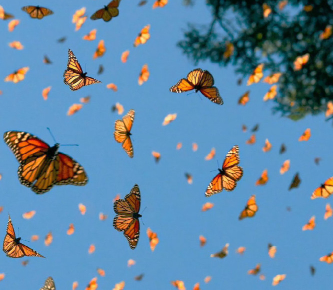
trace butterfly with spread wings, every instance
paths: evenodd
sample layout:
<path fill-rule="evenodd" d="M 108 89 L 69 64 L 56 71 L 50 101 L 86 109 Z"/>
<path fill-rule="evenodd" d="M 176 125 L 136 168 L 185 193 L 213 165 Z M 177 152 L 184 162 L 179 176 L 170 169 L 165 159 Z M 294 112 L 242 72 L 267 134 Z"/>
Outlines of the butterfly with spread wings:
<path fill-rule="evenodd" d="M 119 143 L 122 143 L 123 148 L 130 158 L 133 158 L 134 155 L 133 151 L 133 147 L 130 136 L 132 136 L 130 132 L 132 127 L 135 115 L 135 112 L 132 108 L 122 119 L 123 120 L 117 120 L 115 123 L 115 129 L 114 136 L 115 140 Z"/>
<path fill-rule="evenodd" d="M 124 235 L 127 239 L 129 243 L 130 249 L 135 249 L 137 245 L 139 237 L 140 231 L 140 226 L 139 219 L 141 216 L 139 213 L 140 209 L 141 201 L 140 191 L 138 185 L 134 185 L 134 186 L 129 194 L 125 196 L 125 199 L 119 199 L 115 201 L 114 206 L 114 210 L 117 215 L 114 219 L 113 224 L 114 228 L 119 231 L 123 231 Z"/>
<path fill-rule="evenodd" d="M 236 144 L 227 154 L 223 164 L 222 169 L 218 169 L 219 173 L 215 176 L 209 185 L 205 193 L 205 196 L 208 197 L 217 193 L 222 192 L 223 188 L 229 191 L 234 190 L 237 184 L 236 182 L 240 180 L 243 175 L 243 171 L 242 167 L 238 166 L 240 161 L 239 154 L 239 148 Z"/>
<path fill-rule="evenodd" d="M 24 6 L 26 7 L 22 7 L 22 10 L 26 12 L 30 15 L 31 18 L 38 19 L 40 20 L 46 16 L 53 14 L 53 11 L 47 8 L 38 6 Z"/>
<path fill-rule="evenodd" d="M 48 277 L 45 282 L 43 287 L 39 289 L 42 290 L 56 290 L 56 289 L 54 281 L 52 277 Z"/>
<path fill-rule="evenodd" d="M 109 22 L 114 17 L 118 16 L 119 14 L 119 9 L 118 11 L 119 4 L 121 0 L 112 0 L 108 5 L 101 9 L 95 12 L 90 18 L 90 19 L 95 20 L 102 19 L 106 22 Z"/>
<path fill-rule="evenodd" d="M 180 93 L 187 92 L 185 91 L 195 90 L 195 93 L 199 91 L 212 102 L 220 105 L 224 104 L 217 88 L 213 86 L 214 84 L 214 79 L 212 75 L 207 71 L 199 68 L 192 71 L 187 75 L 187 79 L 183 78 L 175 85 L 170 88 L 170 92 Z"/>
<path fill-rule="evenodd" d="M 88 76 L 86 72 L 84 73 L 78 61 L 73 52 L 69 49 L 68 52 L 68 61 L 67 68 L 64 73 L 64 82 L 65 84 L 70 86 L 70 89 L 74 91 L 79 89 L 85 86 L 91 85 L 97 83 L 101 83 L 101 81 L 95 79 Z"/>
<path fill-rule="evenodd" d="M 26 132 L 12 131 L 4 132 L 4 141 L 10 148 L 15 155 L 20 164 L 18 171 L 18 175 L 20 183 L 31 188 L 36 194 L 42 194 L 50 190 L 55 185 L 64 185 L 68 184 L 82 186 L 87 184 L 88 178 L 82 166 L 68 155 L 58 152 L 60 146 L 58 143 L 51 147 L 46 143 L 37 137 Z"/>
<path fill-rule="evenodd" d="M 15 258 L 20 258 L 26 256 L 33 256 L 46 258 L 32 249 L 25 245 L 21 243 L 20 242 L 21 238 L 16 238 L 16 237 L 13 225 L 10 216 L 9 217 L 7 228 L 6 235 L 4 239 L 3 247 L 3 251 L 5 252 L 8 257 Z"/>

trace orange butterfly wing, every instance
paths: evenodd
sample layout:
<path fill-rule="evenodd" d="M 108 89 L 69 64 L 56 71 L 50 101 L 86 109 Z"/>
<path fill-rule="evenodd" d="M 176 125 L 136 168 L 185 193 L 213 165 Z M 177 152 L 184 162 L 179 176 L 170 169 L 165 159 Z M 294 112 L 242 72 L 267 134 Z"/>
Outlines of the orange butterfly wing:
<path fill-rule="evenodd" d="M 137 245 L 140 233 L 140 226 L 138 218 L 142 216 L 139 213 L 141 203 L 141 199 L 140 192 L 138 185 L 135 185 L 132 189 L 130 193 L 126 196 L 124 200 L 120 199 L 115 201 L 114 206 L 114 210 L 117 215 L 114 219 L 113 224 L 114 228 L 119 231 L 124 231 L 124 234 L 128 241 L 131 249 L 135 249 Z"/>
<path fill-rule="evenodd" d="M 206 197 L 208 197 L 214 194 L 221 192 L 224 188 L 228 191 L 234 190 L 237 184 L 236 181 L 240 180 L 243 174 L 243 169 L 238 165 L 240 161 L 239 156 L 239 147 L 236 145 L 228 152 L 225 159 L 223 164 L 222 169 L 223 170 L 219 169 L 220 173 L 215 176 L 209 185 L 205 193 Z"/>
<path fill-rule="evenodd" d="M 115 123 L 115 129 L 114 136 L 115 140 L 119 143 L 122 143 L 123 148 L 130 158 L 133 158 L 134 154 L 133 151 L 133 147 L 130 136 L 131 134 L 130 132 L 132 127 L 135 115 L 135 111 L 134 110 L 130 110 L 122 119 L 123 120 L 117 120 Z"/>
<path fill-rule="evenodd" d="M 246 206 L 244 210 L 241 213 L 239 217 L 239 220 L 243 220 L 241 219 L 248 217 L 253 217 L 256 213 L 258 211 L 258 207 L 255 200 L 255 195 L 252 195 L 248 201 Z"/>
<path fill-rule="evenodd" d="M 46 258 L 32 249 L 23 244 L 20 243 L 20 238 L 16 238 L 15 232 L 12 223 L 10 216 L 9 217 L 9 218 L 7 226 L 7 230 L 3 245 L 3 250 L 6 254 L 8 257 L 15 258 L 20 258 L 24 256 L 33 256 Z"/>
<path fill-rule="evenodd" d="M 53 13 L 54 12 L 47 8 L 36 6 L 24 6 L 26 7 L 22 7 L 22 10 L 26 12 L 30 15 L 31 18 L 41 19 L 46 16 L 53 14 Z"/>
<path fill-rule="evenodd" d="M 333 177 L 327 179 L 324 184 L 323 184 L 314 191 L 311 197 L 311 199 L 320 198 L 318 197 L 328 198 L 333 192 Z"/>
<path fill-rule="evenodd" d="M 71 90 L 77 90 L 85 86 L 97 83 L 101 83 L 101 82 L 93 78 L 89 77 L 86 76 L 86 73 L 83 73 L 81 66 L 78 61 L 73 52 L 69 49 L 68 54 L 68 61 L 67 68 L 63 74 L 64 78 L 64 84 L 69 85 Z"/>
<path fill-rule="evenodd" d="M 118 16 L 119 14 L 119 12 L 118 7 L 121 0 L 112 0 L 108 5 L 101 9 L 95 12 L 95 13 L 89 18 L 93 20 L 102 19 L 106 22 L 108 22 L 114 17 Z"/>

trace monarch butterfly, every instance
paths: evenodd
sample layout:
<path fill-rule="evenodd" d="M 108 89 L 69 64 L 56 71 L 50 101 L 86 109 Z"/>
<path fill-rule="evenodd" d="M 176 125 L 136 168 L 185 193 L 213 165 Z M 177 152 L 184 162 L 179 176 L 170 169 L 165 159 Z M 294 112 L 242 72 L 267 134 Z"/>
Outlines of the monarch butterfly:
<path fill-rule="evenodd" d="M 272 10 L 270 6 L 265 3 L 262 5 L 263 10 L 263 14 L 264 18 L 266 18 L 271 14 Z"/>
<path fill-rule="evenodd" d="M 234 47 L 233 43 L 229 42 L 230 41 L 226 41 L 225 46 L 225 50 L 223 54 L 223 58 L 226 59 L 230 58 L 234 53 Z"/>
<path fill-rule="evenodd" d="M 268 172 L 266 168 L 262 173 L 261 177 L 257 180 L 255 185 L 257 186 L 258 185 L 265 185 L 267 183 L 269 178 L 268 177 Z"/>
<path fill-rule="evenodd" d="M 333 176 L 325 181 L 325 183 L 321 184 L 321 186 L 316 189 L 313 193 L 311 197 L 311 199 L 320 198 L 318 197 L 327 198 L 333 193 Z"/>
<path fill-rule="evenodd" d="M 294 70 L 297 71 L 302 69 L 304 65 L 305 66 L 308 62 L 310 57 L 310 54 L 308 53 L 306 54 L 305 54 L 296 58 L 294 62 Z"/>
<path fill-rule="evenodd" d="M 256 203 L 255 196 L 256 195 L 252 195 L 248 201 L 246 206 L 245 208 L 241 213 L 239 217 L 239 220 L 241 220 L 247 217 L 254 217 L 257 211 L 258 211 L 258 207 Z"/>
<path fill-rule="evenodd" d="M 108 5 L 101 9 L 95 12 L 95 13 L 89 18 L 93 20 L 102 19 L 106 22 L 108 22 L 114 17 L 118 16 L 119 14 L 119 9 L 118 11 L 119 4 L 121 0 L 112 0 Z"/>
<path fill-rule="evenodd" d="M 21 50 L 25 47 L 18 41 L 14 41 L 10 43 L 9 42 L 9 47 L 19 50 Z"/>
<path fill-rule="evenodd" d="M 255 268 L 248 271 L 248 274 L 251 275 L 256 275 L 260 272 L 261 268 L 261 264 L 257 264 Z"/>
<path fill-rule="evenodd" d="M 72 23 L 76 23 L 78 22 L 80 18 L 84 17 L 84 16 L 86 9 L 85 7 L 82 8 L 76 11 L 73 15 L 72 19 Z"/>
<path fill-rule="evenodd" d="M 323 262 L 325 262 L 329 264 L 333 262 L 333 252 L 328 254 L 327 255 L 320 258 L 319 260 Z"/>
<path fill-rule="evenodd" d="M 168 0 L 156 0 L 153 5 L 152 8 L 154 9 L 158 7 L 164 7 L 168 2 Z"/>
<path fill-rule="evenodd" d="M 264 78 L 263 82 L 270 84 L 273 84 L 278 82 L 280 77 L 283 74 L 281 73 L 275 73 L 273 74 L 268 76 Z"/>
<path fill-rule="evenodd" d="M 312 216 L 307 224 L 305 224 L 302 228 L 303 231 L 308 230 L 312 230 L 314 229 L 316 224 L 315 223 L 315 216 Z"/>
<path fill-rule="evenodd" d="M 290 160 L 288 160 L 284 161 L 284 162 L 280 169 L 280 174 L 284 174 L 285 173 L 289 170 L 290 166 Z"/>
<path fill-rule="evenodd" d="M 217 104 L 222 105 L 223 101 L 221 97 L 217 88 L 213 86 L 214 84 L 214 78 L 207 70 L 203 71 L 202 69 L 198 68 L 189 73 L 187 76 L 187 79 L 182 79 L 175 85 L 170 88 L 171 92 L 181 93 L 195 89 L 195 93 L 199 91 L 206 97 L 211 101 Z"/>
<path fill-rule="evenodd" d="M 97 59 L 95 58 L 102 57 L 105 53 L 106 49 L 105 47 L 104 40 L 100 40 L 100 42 L 99 42 L 96 50 L 93 56 L 93 59 Z"/>
<path fill-rule="evenodd" d="M 67 68 L 64 73 L 64 84 L 69 85 L 71 90 L 77 90 L 83 87 L 84 86 L 86 86 L 97 83 L 101 83 L 101 82 L 93 78 L 87 76 L 86 77 L 87 73 L 83 73 L 81 66 L 78 61 L 73 52 L 69 49 L 68 52 L 68 61 Z"/>
<path fill-rule="evenodd" d="M 51 89 L 51 86 L 48 87 L 44 89 L 43 88 L 42 95 L 45 101 L 46 100 L 48 99 L 48 95 Z"/>
<path fill-rule="evenodd" d="M 210 152 L 206 157 L 205 155 L 205 160 L 210 160 L 214 158 L 216 153 L 216 152 L 215 148 L 212 148 Z"/>
<path fill-rule="evenodd" d="M 242 167 L 238 166 L 240 161 L 239 154 L 239 148 L 236 144 L 227 154 L 221 169 L 218 169 L 219 173 L 215 176 L 209 185 L 205 193 L 205 196 L 208 197 L 214 194 L 221 192 L 223 188 L 229 191 L 234 190 L 237 184 L 236 181 L 239 181 L 243 175 L 243 171 Z"/>
<path fill-rule="evenodd" d="M 100 276 L 105 277 L 105 270 L 101 269 L 102 268 L 97 268 L 97 271 Z"/>
<path fill-rule="evenodd" d="M 281 144 L 281 145 L 280 149 L 279 154 L 283 154 L 286 150 L 286 148 L 285 144 Z"/>
<path fill-rule="evenodd" d="M 315 267 L 311 266 L 310 267 L 310 272 L 312 276 L 314 276 L 316 271 Z"/>
<path fill-rule="evenodd" d="M 147 235 L 149 239 L 151 251 L 152 250 L 153 252 L 156 246 L 159 242 L 159 240 L 157 234 L 158 233 L 153 232 L 149 227 L 147 230 Z"/>
<path fill-rule="evenodd" d="M 175 120 L 177 116 L 177 114 L 175 113 L 173 114 L 169 114 L 165 117 L 163 122 L 162 125 L 165 126 L 169 124 Z"/>
<path fill-rule="evenodd" d="M 236 254 L 237 253 L 241 255 L 243 255 L 246 250 L 246 248 L 244 247 L 240 247 L 236 250 Z"/>
<path fill-rule="evenodd" d="M 54 281 L 52 277 L 48 277 L 45 282 L 43 287 L 39 290 L 54 290 L 56 289 Z"/>
<path fill-rule="evenodd" d="M 6 13 L 1 5 L 0 6 L 0 19 L 6 20 L 9 19 L 14 18 L 14 16 L 12 14 Z"/>
<path fill-rule="evenodd" d="M 11 81 L 14 83 L 17 83 L 23 80 L 24 80 L 25 76 L 29 69 L 29 67 L 23 67 L 11 74 L 6 77 L 5 80 L 6 82 Z"/>
<path fill-rule="evenodd" d="M 273 85 L 265 95 L 264 94 L 263 100 L 266 101 L 270 99 L 274 99 L 277 94 L 277 85 Z"/>
<path fill-rule="evenodd" d="M 205 237 L 201 235 L 199 236 L 200 246 L 203 247 L 206 243 L 207 241 Z"/>
<path fill-rule="evenodd" d="M 31 18 L 33 18 L 41 20 L 44 17 L 53 14 L 53 13 L 54 12 L 47 8 L 36 6 L 24 6 L 26 7 L 22 7 L 22 10 L 26 12 L 30 15 Z"/>
<path fill-rule="evenodd" d="M 82 109 L 83 105 L 81 104 L 74 104 L 72 105 L 71 105 L 67 113 L 68 116 L 70 116 L 76 113 Z"/>
<path fill-rule="evenodd" d="M 273 246 L 270 242 L 268 245 L 268 255 L 272 258 L 274 258 L 277 250 L 276 251 L 276 246 Z"/>
<path fill-rule="evenodd" d="M 45 246 L 49 246 L 53 241 L 53 236 L 51 230 L 45 237 L 44 242 Z"/>
<path fill-rule="evenodd" d="M 45 64 L 51 64 L 52 63 L 50 59 L 45 55 L 43 61 Z"/>
<path fill-rule="evenodd" d="M 184 290 L 186 289 L 185 286 L 184 282 L 180 280 L 174 280 L 176 281 L 171 281 L 171 284 L 179 290 Z"/>
<path fill-rule="evenodd" d="M 150 74 L 148 69 L 148 65 L 146 64 L 143 66 L 138 79 L 138 84 L 141 85 L 145 82 L 147 82 L 148 79 Z"/>
<path fill-rule="evenodd" d="M 223 258 L 227 256 L 228 255 L 228 251 L 229 243 L 227 243 L 220 252 L 214 253 L 216 254 L 211 254 L 210 257 L 217 257 L 222 259 Z"/>
<path fill-rule="evenodd" d="M 247 139 L 246 144 L 252 145 L 253 144 L 256 142 L 256 138 L 255 134 L 252 134 L 248 140 Z"/>
<path fill-rule="evenodd" d="M 134 185 L 134 186 L 129 194 L 125 196 L 125 199 L 120 199 L 115 201 L 114 206 L 114 210 L 117 215 L 114 219 L 113 224 L 114 228 L 119 231 L 124 231 L 124 235 L 127 239 L 129 243 L 130 249 L 135 249 L 137 245 L 140 233 L 140 226 L 139 219 L 141 216 L 139 213 L 140 209 L 141 201 L 140 191 L 138 185 Z"/>
<path fill-rule="evenodd" d="M 88 34 L 83 36 L 83 40 L 85 40 L 92 41 L 96 39 L 96 35 L 97 29 L 93 29 L 93 30 L 88 33 Z"/>
<path fill-rule="evenodd" d="M 299 138 L 298 141 L 308 141 L 311 136 L 311 129 L 309 128 L 307 128 L 304 132 Z"/>
<path fill-rule="evenodd" d="M 259 64 L 255 69 L 251 75 L 250 76 L 248 80 L 247 85 L 248 86 L 254 83 L 258 83 L 262 78 L 263 76 L 263 72 L 262 72 L 264 65 L 265 64 Z"/>
<path fill-rule="evenodd" d="M 206 202 L 202 207 L 202 211 L 204 212 L 213 208 L 214 206 L 214 204 L 209 202 Z"/>
<path fill-rule="evenodd" d="M 8 30 L 11 32 L 14 30 L 17 25 L 19 25 L 20 21 L 21 20 L 15 19 L 11 20 L 8 24 Z"/>
<path fill-rule="evenodd" d="M 129 55 L 131 53 L 129 52 L 131 51 L 127 50 L 123 52 L 121 56 L 121 61 L 124 63 L 126 63 Z"/>
<path fill-rule="evenodd" d="M 136 47 L 141 44 L 145 44 L 150 37 L 149 31 L 150 27 L 150 25 L 148 25 L 144 27 L 136 38 L 134 43 L 134 47 Z"/>
<path fill-rule="evenodd" d="M 134 277 L 134 280 L 139 281 L 141 281 L 144 276 L 144 274 L 140 274 L 140 275 Z"/>
<path fill-rule="evenodd" d="M 299 185 L 301 181 L 300 177 L 299 179 L 299 175 L 297 172 L 294 176 L 289 188 L 290 191 L 292 188 L 297 188 Z"/>
<path fill-rule="evenodd" d="M 136 261 L 132 259 L 129 259 L 127 263 L 127 266 L 130 267 L 135 265 L 136 263 Z"/>
<path fill-rule="evenodd" d="M 280 282 L 284 280 L 286 276 L 285 274 L 280 274 L 282 275 L 276 275 L 273 279 L 272 285 L 275 286 L 279 284 Z"/>
<path fill-rule="evenodd" d="M 267 138 L 265 141 L 265 144 L 263 148 L 262 147 L 263 152 L 267 152 L 271 150 L 272 146 L 272 145 Z"/>
<path fill-rule="evenodd" d="M 158 163 L 161 157 L 161 154 L 158 152 L 152 151 L 152 154 L 155 159 L 155 162 Z"/>
<path fill-rule="evenodd" d="M 21 243 L 20 242 L 21 238 L 16 238 L 15 232 L 12 223 L 10 216 L 8 221 L 6 236 L 5 235 L 3 246 L 3 250 L 6 254 L 8 257 L 15 258 L 20 258 L 24 256 L 33 256 L 46 258 L 32 249 L 25 245 Z"/>
<path fill-rule="evenodd" d="M 332 27 L 331 25 L 327 25 L 325 28 L 325 30 L 321 33 L 319 37 L 321 40 L 328 39 L 332 34 Z"/>
<path fill-rule="evenodd" d="M 123 120 L 117 120 L 115 123 L 115 129 L 114 136 L 115 140 L 119 143 L 122 143 L 123 148 L 130 158 L 133 158 L 134 155 L 133 151 L 133 147 L 130 136 L 132 136 L 130 132 L 132 127 L 135 115 L 135 112 L 132 108 L 122 119 Z"/>
<path fill-rule="evenodd" d="M 249 99 L 249 95 L 250 91 L 246 91 L 240 98 L 239 97 L 238 104 L 242 105 L 246 105 L 247 102 L 248 104 Z"/>
<path fill-rule="evenodd" d="M 97 281 L 97 277 L 94 277 L 89 283 L 86 288 L 85 290 L 96 290 L 98 287 Z M 73 284 L 73 288 L 74 290 L 74 286 Z"/>
<path fill-rule="evenodd" d="M 327 205 L 326 203 L 324 218 L 325 220 L 332 216 L 333 212 L 333 211 L 329 203 Z"/>
<path fill-rule="evenodd" d="M 15 155 L 20 164 L 18 171 L 19 181 L 24 185 L 31 188 L 35 193 L 40 194 L 47 192 L 55 185 L 62 185 L 69 184 L 82 186 L 88 183 L 88 178 L 82 166 L 68 155 L 58 152 L 59 147 L 58 143 L 51 147 L 46 143 L 40 139 L 26 132 L 12 131 L 4 132 L 4 141 L 10 148 Z"/>

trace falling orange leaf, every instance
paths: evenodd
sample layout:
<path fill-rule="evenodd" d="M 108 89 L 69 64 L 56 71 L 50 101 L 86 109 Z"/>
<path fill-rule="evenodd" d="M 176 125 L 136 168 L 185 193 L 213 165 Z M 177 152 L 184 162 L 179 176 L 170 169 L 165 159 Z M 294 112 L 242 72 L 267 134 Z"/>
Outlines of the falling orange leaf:
<path fill-rule="evenodd" d="M 155 248 L 159 242 L 159 240 L 157 236 L 157 233 L 153 232 L 149 227 L 147 230 L 147 235 L 149 239 L 150 243 L 150 247 L 153 252 L 155 249 Z"/>
<path fill-rule="evenodd" d="M 263 148 L 262 147 L 263 152 L 267 152 L 271 150 L 272 146 L 272 145 L 267 138 L 265 141 L 265 144 Z"/>
<path fill-rule="evenodd" d="M 90 254 L 94 253 L 96 248 L 95 247 L 94 243 L 93 245 L 92 243 L 89 247 L 88 252 Z"/>
<path fill-rule="evenodd" d="M 279 284 L 279 283 L 285 279 L 286 275 L 284 274 L 280 275 L 276 275 L 273 279 L 272 285 L 275 286 Z"/>
<path fill-rule="evenodd" d="M 213 209 L 214 204 L 209 202 L 206 202 L 202 207 L 202 211 L 204 212 L 211 209 L 212 207 Z"/>
<path fill-rule="evenodd" d="M 136 263 L 136 261 L 132 259 L 129 259 L 127 265 L 129 267 L 134 266 Z"/>
<path fill-rule="evenodd" d="M 332 216 L 333 212 L 331 207 L 330 204 L 326 204 L 324 219 L 326 220 L 330 217 Z"/>
<path fill-rule="evenodd" d="M 93 30 L 88 33 L 88 34 L 83 36 L 83 40 L 85 40 L 92 41 L 96 39 L 96 35 L 97 29 L 93 29 Z"/>
<path fill-rule="evenodd" d="M 308 141 L 311 136 L 311 132 L 310 128 L 307 128 L 303 134 L 302 134 L 298 140 L 299 141 Z"/>
<path fill-rule="evenodd" d="M 16 19 L 12 20 L 8 23 L 8 29 L 11 33 L 15 28 L 20 22 L 20 20 Z"/>
<path fill-rule="evenodd" d="M 69 109 L 67 113 L 68 116 L 70 116 L 74 114 L 80 110 L 82 109 L 83 105 L 81 104 L 73 104 Z"/>
<path fill-rule="evenodd" d="M 159 159 L 160 161 L 161 155 L 159 152 L 152 151 L 152 154 L 155 159 L 155 162 L 158 163 Z"/>
<path fill-rule="evenodd" d="M 101 57 L 105 54 L 106 48 L 104 44 L 104 40 L 100 40 L 100 41 L 95 52 L 93 56 L 93 59 L 95 59 L 99 57 Z"/>
<path fill-rule="evenodd" d="M 165 117 L 163 122 L 162 125 L 164 126 L 169 124 L 176 119 L 177 115 L 176 113 L 174 114 L 169 114 Z"/>
<path fill-rule="evenodd" d="M 69 226 L 68 230 L 67 231 L 67 235 L 72 235 L 73 234 L 75 230 L 74 225 L 72 222 Z"/>
<path fill-rule="evenodd" d="M 262 173 L 261 177 L 258 179 L 255 185 L 265 185 L 267 182 L 269 178 L 268 177 L 268 172 L 266 168 Z"/>
<path fill-rule="evenodd" d="M 204 236 L 200 235 L 199 238 L 201 248 L 202 247 L 205 245 L 207 240 L 206 239 Z"/>
<path fill-rule="evenodd" d="M 121 61 L 124 63 L 126 63 L 128 59 L 130 52 L 129 50 L 125 51 L 124 51 L 121 56 Z"/>
<path fill-rule="evenodd" d="M 10 43 L 9 44 L 10 47 L 18 50 L 21 50 L 25 47 L 18 41 L 14 41 Z"/>
<path fill-rule="evenodd" d="M 44 89 L 43 88 L 42 95 L 45 101 L 46 100 L 48 99 L 48 95 L 51 89 L 51 86 L 48 87 Z"/>
<path fill-rule="evenodd" d="M 80 203 L 78 206 L 79 209 L 82 215 L 85 215 L 86 211 L 86 206 Z"/>
<path fill-rule="evenodd" d="M 149 78 L 150 73 L 148 69 L 148 65 L 146 64 L 143 66 L 138 79 L 138 84 L 141 85 L 142 85 L 145 81 L 146 83 Z"/>
<path fill-rule="evenodd" d="M 32 210 L 34 211 L 31 211 L 27 212 L 22 215 L 24 219 L 31 219 L 36 213 L 36 211 Z"/>
<path fill-rule="evenodd" d="M 53 239 L 53 236 L 51 230 L 46 236 L 44 242 L 45 245 L 48 246 L 52 243 Z"/>

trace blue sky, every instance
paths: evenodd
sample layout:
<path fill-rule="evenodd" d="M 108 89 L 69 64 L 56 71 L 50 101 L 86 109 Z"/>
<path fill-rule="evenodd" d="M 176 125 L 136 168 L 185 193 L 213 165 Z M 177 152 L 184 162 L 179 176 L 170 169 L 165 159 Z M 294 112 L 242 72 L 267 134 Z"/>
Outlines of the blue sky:
<path fill-rule="evenodd" d="M 0 272 L 7 276 L 0 283 L 2 289 L 39 289 L 48 276 L 52 276 L 58 289 L 71 289 L 73 281 L 79 281 L 79 289 L 84 289 L 90 280 L 97 275 L 96 269 L 100 267 L 106 271 L 106 276 L 98 278 L 99 289 L 112 289 L 117 282 L 126 281 L 125 289 L 174 289 L 170 281 L 183 280 L 187 289 L 191 289 L 199 281 L 202 289 L 269 289 L 275 274 L 287 274 L 286 279 L 277 286 L 281 289 L 323 289 L 332 286 L 331 265 L 319 261 L 320 257 L 333 251 L 331 230 L 333 219 L 324 220 L 325 204 L 330 200 L 310 199 L 312 191 L 332 175 L 332 125 L 321 115 L 294 122 L 271 113 L 272 102 L 263 103 L 262 99 L 270 86 L 262 83 L 246 87 L 246 81 L 240 86 L 236 86 L 238 77 L 231 66 L 224 68 L 204 61 L 195 67 L 175 45 L 182 38 L 188 22 L 203 23 L 212 16 L 206 6 L 198 1 L 194 7 L 185 7 L 178 1 L 172 1 L 164 8 L 152 10 L 152 0 L 142 7 L 137 6 L 138 2 L 121 1 L 119 16 L 108 23 L 89 20 L 91 15 L 106 4 L 102 1 L 62 1 L 39 3 L 53 10 L 54 14 L 40 21 L 32 19 L 20 8 L 30 3 L 19 0 L 5 3 L 4 9 L 22 21 L 12 33 L 8 32 L 7 21 L 0 21 L 2 39 L 0 80 L 21 67 L 31 67 L 24 81 L 17 84 L 2 82 L 0 86 L 0 125 L 1 131 L 20 130 L 33 133 L 53 146 L 53 141 L 46 127 L 50 127 L 59 144 L 76 143 L 79 147 L 61 147 L 60 151 L 70 155 L 84 167 L 89 177 L 89 183 L 85 187 L 57 186 L 44 195 L 38 195 L 19 183 L 17 176 L 18 163 L 6 144 L 0 143 L 0 172 L 2 176 L 0 205 L 5 209 L 0 215 L 0 223 L 4 237 L 9 212 L 18 235 L 28 241 L 34 233 L 41 237 L 37 242 L 24 242 L 47 258 L 30 258 L 26 268 L 21 265 L 22 259 L 10 259 L 3 253 L 0 257 Z M 123 198 L 135 184 L 140 186 L 142 201 L 141 236 L 136 250 L 131 250 L 123 234 L 113 229 L 112 222 L 114 215 L 112 200 L 119 192 Z M 235 190 L 206 198 L 204 192 L 217 171 L 217 160 L 222 163 L 226 154 L 235 145 L 239 145 L 241 163 L 245 173 Z M 211 71 L 224 102 L 223 107 L 213 104 L 199 94 L 172 94 L 168 89 L 196 67 Z M 130 159 L 113 137 L 114 122 L 121 117 L 110 109 L 117 102 L 121 103 L 126 111 L 134 109 L 136 114 L 132 132 L 134 158 Z M 69 48 L 73 51 L 87 74 L 103 82 L 73 92 L 62 82 Z M 255 193 L 259 210 L 254 218 L 239 221 L 238 217 L 249 197 Z M 147 23 L 151 25 L 151 39 L 144 45 L 133 48 L 134 38 Z M 80 7 L 86 7 L 88 19 L 79 31 L 75 32 L 72 16 Z M 69 106 L 89 94 L 92 100 L 73 116 L 66 115 Z M 242 133 L 242 123 L 250 128 L 260 123 L 256 145 L 245 145 L 252 132 Z M 152 253 L 146 233 L 148 226 L 157 233 L 160 242 Z M 150 72 L 149 80 L 141 86 L 136 83 L 143 64 L 148 64 Z M 107 51 L 103 57 L 93 60 L 92 56 L 100 39 L 104 39 Z M 230 243 L 228 256 L 223 260 L 210 258 L 210 254 L 219 251 L 226 243 Z M 247 274 L 257 263 L 261 263 L 265 281 Z M 254 185 L 264 169 L 268 169 L 269 182 L 260 187 Z M 315 230 L 303 232 L 302 227 L 315 214 L 317 224 Z M 250 102 L 244 107 L 237 104 L 238 98 L 250 88 Z M 287 190 L 296 171 L 302 180 L 298 189 Z M 165 116 L 170 113 L 177 113 L 177 119 L 166 127 L 161 125 Z M 298 138 L 307 128 L 311 128 L 312 136 L 308 142 L 298 142 Z M 286 158 L 291 160 L 290 171 L 280 176 L 279 169 Z M 267 253 L 268 242 L 278 247 L 276 257 L 272 260 Z M 93 29 L 97 29 L 97 39 L 90 42 L 81 38 Z M 24 46 L 24 50 L 18 51 L 9 47 L 8 42 L 19 40 Z M 49 247 L 44 246 L 44 238 L 50 230 L 55 238 Z M 267 137 L 274 147 L 266 154 L 261 150 Z M 216 147 L 216 157 L 210 161 L 203 160 L 212 147 Z M 201 206 L 207 201 L 215 203 L 213 209 L 201 213 Z M 36 209 L 36 215 L 30 220 L 22 219 L 22 213 Z M 52 86 L 48 100 L 44 101 L 40 92 L 48 86 Z M 162 154 L 160 162 L 156 165 L 151 153 L 154 149 Z M 126 64 L 120 61 L 121 52 L 131 50 Z M 189 185 L 184 177 L 185 171 L 193 174 L 193 184 Z M 87 212 L 83 217 L 78 210 L 79 202 L 87 206 Z M 206 247 L 199 248 L 199 234 L 207 238 Z M 112 82 L 118 86 L 118 92 L 107 90 L 106 85 Z M 74 223 L 75 233 L 69 237 L 66 232 L 70 223 Z M 234 252 L 241 246 L 246 246 L 246 253 L 241 257 Z M 54 64 L 45 65 L 42 60 L 45 53 Z M 98 216 L 100 212 L 108 214 L 107 221 L 99 221 Z M 89 244 L 95 244 L 96 252 L 88 255 Z M 104 74 L 96 75 L 100 63 L 105 67 Z M 282 142 L 288 147 L 286 153 L 279 155 Z M 146 275 L 139 283 L 132 278 L 142 273 Z M 137 264 L 129 269 L 126 262 L 133 258 Z M 310 264 L 318 270 L 313 278 L 310 274 Z M 213 276 L 209 285 L 202 282 L 206 276 Z M 323 158 L 318 167 L 314 162 L 315 156 Z M 192 152 L 192 142 L 198 143 L 198 151 Z M 55 40 L 67 36 L 66 42 L 61 44 Z M 183 142 L 182 149 L 176 150 L 177 142 Z"/>

